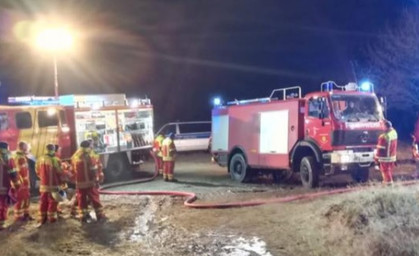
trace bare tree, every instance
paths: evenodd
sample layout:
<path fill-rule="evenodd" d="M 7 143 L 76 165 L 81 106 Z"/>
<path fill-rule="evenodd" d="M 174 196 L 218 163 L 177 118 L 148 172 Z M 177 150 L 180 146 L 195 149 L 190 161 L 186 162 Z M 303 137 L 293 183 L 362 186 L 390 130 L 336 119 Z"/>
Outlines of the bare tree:
<path fill-rule="evenodd" d="M 416 9 L 415 11 L 405 11 L 401 17 L 400 21 L 393 27 L 387 29 L 385 35 L 380 36 L 369 48 L 369 63 L 370 70 L 367 71 L 377 85 L 377 91 L 387 97 L 389 109 L 413 112 L 414 114 L 419 108 L 419 16 Z"/>

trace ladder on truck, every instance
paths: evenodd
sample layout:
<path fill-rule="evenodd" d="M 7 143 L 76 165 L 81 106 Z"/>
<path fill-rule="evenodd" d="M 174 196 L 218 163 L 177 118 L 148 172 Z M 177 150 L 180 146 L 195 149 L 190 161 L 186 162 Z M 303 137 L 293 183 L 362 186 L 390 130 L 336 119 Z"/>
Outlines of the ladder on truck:
<path fill-rule="evenodd" d="M 271 93 L 269 97 L 241 100 L 236 100 L 227 102 L 227 105 L 240 105 L 254 103 L 263 103 L 270 102 L 273 100 L 284 100 L 297 98 L 300 99 L 301 97 L 301 87 L 299 86 L 295 86 L 291 87 L 274 89 Z M 278 94 L 282 97 L 281 98 L 277 97 L 273 97 Z"/>

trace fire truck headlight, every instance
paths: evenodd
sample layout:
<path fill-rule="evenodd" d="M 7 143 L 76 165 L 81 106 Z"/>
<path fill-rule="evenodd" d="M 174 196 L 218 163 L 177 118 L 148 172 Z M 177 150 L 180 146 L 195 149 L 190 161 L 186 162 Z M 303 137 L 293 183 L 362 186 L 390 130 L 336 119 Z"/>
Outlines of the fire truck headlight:
<path fill-rule="evenodd" d="M 365 91 L 367 92 L 371 91 L 372 86 L 371 82 L 367 81 L 366 81 L 362 83 L 360 87 L 361 91 Z"/>
<path fill-rule="evenodd" d="M 47 110 L 47 114 L 48 116 L 52 116 L 56 114 L 56 109 L 54 108 L 48 108 Z"/>
<path fill-rule="evenodd" d="M 351 161 L 351 157 L 348 155 L 341 155 L 340 161 L 342 162 L 340 163 L 349 163 Z"/>
<path fill-rule="evenodd" d="M 213 100 L 213 105 L 216 106 L 220 106 L 221 104 L 221 98 L 219 97 L 215 97 Z"/>

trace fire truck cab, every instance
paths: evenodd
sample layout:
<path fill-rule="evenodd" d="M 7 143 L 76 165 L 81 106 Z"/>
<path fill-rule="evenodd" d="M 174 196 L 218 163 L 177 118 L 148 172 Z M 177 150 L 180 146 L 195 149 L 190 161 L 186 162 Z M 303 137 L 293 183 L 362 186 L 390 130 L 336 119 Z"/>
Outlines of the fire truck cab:
<path fill-rule="evenodd" d="M 283 179 L 295 172 L 299 172 L 303 185 L 312 188 L 318 186 L 320 175 L 324 176 L 341 173 L 350 173 L 355 180 L 359 182 L 367 181 L 369 177 L 369 167 L 374 163 L 374 149 L 379 136 L 384 130 L 382 108 L 375 94 L 373 84 L 363 84 L 359 86 L 353 82 L 343 86 L 330 81 L 321 84 L 321 91 L 310 93 L 301 99 L 301 87 L 293 87 L 274 90 L 268 98 L 236 101 L 229 102 L 225 105 L 220 104 L 212 110 L 212 152 L 217 163 L 222 166 L 227 166 L 232 179 L 242 182 L 247 180 L 255 170 L 271 171 L 275 179 Z"/>
<path fill-rule="evenodd" d="M 58 100 L 53 97 L 37 97 L 33 96 L 23 97 L 12 97 L 8 99 L 9 105 L 0 107 L 0 140 L 8 142 L 11 151 L 16 150 L 19 141 L 25 141 L 29 143 L 34 160 L 38 157 L 46 153 L 45 146 L 50 143 L 58 146 L 57 154 L 64 160 L 69 160 L 78 147 L 81 141 L 88 139 L 92 139 L 94 150 L 100 155 L 104 168 L 106 182 L 115 181 L 128 178 L 130 174 L 131 164 L 138 164 L 142 158 L 147 157 L 153 141 L 153 108 L 149 99 L 136 99 L 130 102 L 126 99 L 125 94 L 106 94 L 102 95 L 68 95 L 60 96 Z"/>

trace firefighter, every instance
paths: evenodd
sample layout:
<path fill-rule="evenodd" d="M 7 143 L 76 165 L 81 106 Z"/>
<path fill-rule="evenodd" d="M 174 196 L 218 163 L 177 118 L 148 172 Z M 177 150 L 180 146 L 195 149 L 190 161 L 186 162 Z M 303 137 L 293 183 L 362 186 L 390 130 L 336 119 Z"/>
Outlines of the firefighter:
<path fill-rule="evenodd" d="M 80 143 L 80 148 L 72 157 L 73 172 L 75 176 L 76 194 L 78 204 L 80 221 L 87 223 L 91 222 L 91 218 L 88 211 L 88 199 L 91 203 L 96 213 L 97 221 L 106 220 L 106 217 L 103 212 L 103 208 L 100 202 L 99 193 L 97 187 L 98 182 L 103 182 L 103 174 L 101 169 L 101 165 L 98 164 L 98 158 L 92 150 L 92 146 L 90 141 L 86 140 Z"/>
<path fill-rule="evenodd" d="M 162 143 L 164 139 L 164 137 L 162 133 L 159 133 L 157 137 L 155 139 L 153 143 L 153 151 L 155 158 L 155 165 L 159 172 L 159 174 L 163 174 L 163 170 L 162 151 Z"/>
<path fill-rule="evenodd" d="M 61 190 L 60 187 L 63 183 L 62 178 L 61 160 L 55 155 L 55 145 L 49 143 L 46 147 L 47 153 L 38 160 L 36 164 L 36 172 L 40 180 L 40 199 L 39 212 L 40 220 L 39 218 L 40 225 L 46 224 L 47 220 L 51 223 L 57 222 L 57 209 L 58 203 L 61 199 L 59 194 Z"/>
<path fill-rule="evenodd" d="M 21 183 L 20 189 L 17 192 L 17 201 L 14 208 L 14 215 L 15 221 L 22 221 L 33 220 L 29 213 L 30 199 L 30 172 L 27 155 L 28 153 L 28 144 L 22 140 L 18 145 L 18 149 L 15 154 L 13 158 L 16 165 L 16 169 Z"/>
<path fill-rule="evenodd" d="M 97 165 L 97 170 L 96 183 L 97 188 L 98 186 L 98 185 L 103 183 L 104 181 L 103 166 L 99 156 L 92 148 L 91 151 L 93 158 Z M 78 217 L 77 216 L 77 212 L 78 204 L 77 195 L 75 195 L 70 202 L 71 208 L 71 210 L 70 215 L 74 218 Z M 90 202 L 89 199 L 88 198 L 86 202 L 87 206 Z"/>
<path fill-rule="evenodd" d="M 385 124 L 386 129 L 384 133 L 380 135 L 378 139 L 378 143 L 376 149 L 376 157 L 378 161 L 384 184 L 391 184 L 393 181 L 392 173 L 396 163 L 397 145 L 397 134 L 396 130 L 392 127 L 392 123 L 386 119 Z"/>
<path fill-rule="evenodd" d="M 176 182 L 177 181 L 174 177 L 174 168 L 175 164 L 176 148 L 173 139 L 174 139 L 174 135 L 175 134 L 171 133 L 163 140 L 162 145 L 162 150 L 163 170 L 163 175 L 164 181 L 172 182 Z"/>
<path fill-rule="evenodd" d="M 416 137 L 413 135 L 411 135 L 412 139 L 412 143 L 411 148 L 413 162 L 415 163 L 415 171 L 412 177 L 416 179 L 419 178 L 419 153 L 418 146 L 416 141 Z"/>
<path fill-rule="evenodd" d="M 90 130 L 85 133 L 85 139 L 87 140 L 91 140 L 92 142 L 92 147 L 96 149 L 97 150 L 102 150 L 105 148 L 101 138 L 101 134 L 99 133 L 95 130 Z"/>
<path fill-rule="evenodd" d="M 8 149 L 8 144 L 5 142 L 0 142 L 0 230 L 3 230 L 5 227 L 5 222 L 7 218 L 8 209 L 9 205 L 9 194 L 12 188 L 15 190 L 19 190 L 20 184 L 17 171 L 15 170 L 15 166 L 14 161 Z"/>
<path fill-rule="evenodd" d="M 356 112 L 355 105 L 356 104 L 352 101 L 349 101 L 348 104 L 347 108 L 344 110 L 343 110 L 342 114 L 345 116 L 352 114 Z"/>

